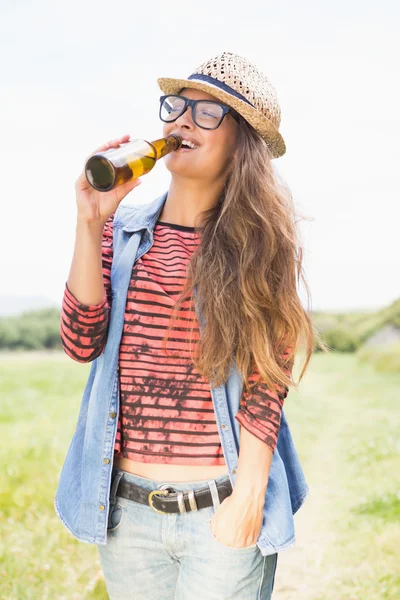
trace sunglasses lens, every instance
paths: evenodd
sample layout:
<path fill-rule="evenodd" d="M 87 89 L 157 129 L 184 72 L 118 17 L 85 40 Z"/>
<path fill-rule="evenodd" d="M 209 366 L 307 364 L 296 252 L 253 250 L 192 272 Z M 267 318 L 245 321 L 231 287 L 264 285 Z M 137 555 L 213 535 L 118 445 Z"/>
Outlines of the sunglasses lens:
<path fill-rule="evenodd" d="M 168 96 L 161 102 L 161 107 L 160 116 L 161 120 L 168 122 L 168 121 L 172 121 L 179 117 L 183 110 L 185 105 L 185 103 L 183 99 L 177 96 Z"/>
<path fill-rule="evenodd" d="M 197 124 L 201 127 L 208 129 L 213 129 L 217 127 L 221 121 L 223 114 L 223 107 L 213 102 L 198 102 L 196 105 L 194 119 Z"/>

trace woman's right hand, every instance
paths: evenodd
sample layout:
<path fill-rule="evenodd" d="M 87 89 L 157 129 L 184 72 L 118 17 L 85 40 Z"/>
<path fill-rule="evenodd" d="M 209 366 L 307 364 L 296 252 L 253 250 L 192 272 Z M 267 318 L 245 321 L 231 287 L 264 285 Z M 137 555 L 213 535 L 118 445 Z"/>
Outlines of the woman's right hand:
<path fill-rule="evenodd" d="M 140 178 L 131 180 L 123 184 L 119 185 L 107 192 L 99 192 L 92 187 L 87 180 L 84 169 L 75 184 L 77 209 L 78 211 L 78 220 L 88 223 L 100 223 L 104 225 L 108 219 L 116 210 L 120 203 L 127 194 L 142 182 Z M 85 164 L 89 157 L 99 152 L 102 152 L 111 148 L 117 148 L 123 143 L 129 142 L 131 136 L 127 134 L 119 139 L 112 140 L 100 147 L 87 157 Z"/>

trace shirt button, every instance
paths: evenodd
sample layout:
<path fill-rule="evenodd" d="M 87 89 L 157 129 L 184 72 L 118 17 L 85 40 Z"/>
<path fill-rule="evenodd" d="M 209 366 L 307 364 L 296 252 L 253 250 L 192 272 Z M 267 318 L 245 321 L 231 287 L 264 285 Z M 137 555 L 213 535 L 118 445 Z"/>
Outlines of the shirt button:
<path fill-rule="evenodd" d="M 101 511 L 105 510 L 105 506 L 104 505 L 100 505 L 100 507 L 99 507 Z"/>
<path fill-rule="evenodd" d="M 236 473 L 236 469 L 232 469 L 232 473 Z"/>
<path fill-rule="evenodd" d="M 110 412 L 110 416 L 111 418 L 115 418 L 116 416 L 116 412 Z"/>
<path fill-rule="evenodd" d="M 222 424 L 221 427 L 224 428 L 227 426 L 224 424 Z"/>
<path fill-rule="evenodd" d="M 110 459 L 109 458 L 105 458 L 103 462 L 106 464 L 110 463 Z"/>
<path fill-rule="evenodd" d="M 118 364 L 117 369 L 117 371 L 120 372 L 120 367 Z"/>

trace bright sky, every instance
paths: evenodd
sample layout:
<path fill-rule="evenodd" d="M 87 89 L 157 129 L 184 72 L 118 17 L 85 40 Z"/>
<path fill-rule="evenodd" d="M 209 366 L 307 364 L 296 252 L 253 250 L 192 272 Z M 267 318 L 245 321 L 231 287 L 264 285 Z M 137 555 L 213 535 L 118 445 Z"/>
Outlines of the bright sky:
<path fill-rule="evenodd" d="M 162 125 L 158 118 L 158 76 L 187 77 L 204 61 L 225 50 L 240 54 L 257 64 L 276 88 L 282 111 L 281 132 L 287 144 L 287 154 L 273 162 L 293 191 L 298 212 L 310 218 L 300 226 L 305 253 L 304 270 L 312 292 L 312 309 L 380 308 L 400 296 L 399 269 L 400 198 L 398 189 L 400 124 L 400 104 L 398 58 L 400 54 L 399 2 L 359 0 L 329 2 L 292 0 L 239 2 L 235 0 L 167 3 L 97 0 L 35 0 L 3 0 L 0 5 L 0 49 L 1 63 L 0 100 L 2 223 L 0 242 L 1 294 L 46 296 L 60 303 L 72 256 L 76 214 L 74 185 L 87 155 L 104 142 L 129 132 L 132 137 L 150 139 L 161 137 Z M 149 202 L 168 189 L 170 175 L 161 160 L 138 188 L 123 203 Z"/>

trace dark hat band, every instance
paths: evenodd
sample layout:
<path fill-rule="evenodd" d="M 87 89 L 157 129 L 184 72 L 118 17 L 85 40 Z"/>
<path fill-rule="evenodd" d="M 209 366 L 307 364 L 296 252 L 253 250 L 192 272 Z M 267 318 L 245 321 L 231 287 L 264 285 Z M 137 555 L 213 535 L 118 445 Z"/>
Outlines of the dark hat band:
<path fill-rule="evenodd" d="M 203 81 L 209 83 L 227 93 L 230 94 L 243 101 L 254 108 L 254 105 L 250 102 L 242 95 L 232 88 L 226 84 L 214 78 L 207 75 L 199 74 L 193 74 L 188 77 L 188 80 L 198 80 Z"/>

